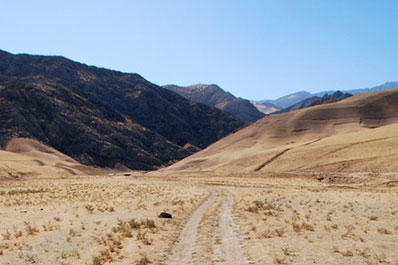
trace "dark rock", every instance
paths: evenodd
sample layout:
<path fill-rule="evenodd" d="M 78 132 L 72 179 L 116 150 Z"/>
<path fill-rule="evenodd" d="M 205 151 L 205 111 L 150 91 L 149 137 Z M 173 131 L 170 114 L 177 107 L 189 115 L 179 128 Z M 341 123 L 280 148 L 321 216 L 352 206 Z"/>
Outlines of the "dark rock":
<path fill-rule="evenodd" d="M 166 212 L 164 212 L 160 213 L 161 214 L 157 217 L 162 218 L 172 218 L 172 215 Z"/>
<path fill-rule="evenodd" d="M 200 103 L 205 104 L 209 106 L 213 106 L 223 110 L 239 118 L 243 121 L 248 122 L 252 122 L 264 117 L 265 115 L 261 112 L 248 100 L 236 97 L 230 93 L 225 91 L 216 85 L 210 85 L 199 84 L 191 86 L 183 87 L 172 85 L 163 86 L 168 89 L 177 93 L 186 98 L 194 101 Z"/>
<path fill-rule="evenodd" d="M 238 118 L 215 108 L 192 102 L 170 91 L 149 82 L 137 74 L 128 74 L 81 64 L 62 57 L 52 56 L 13 55 L 0 50 L 0 147 L 4 147 L 12 137 L 20 137 L 33 138 L 70 156 L 83 164 L 114 168 L 118 164 L 132 169 L 143 170 L 151 170 L 170 164 L 187 156 L 199 149 L 183 147 L 187 144 L 202 149 L 244 125 Z"/>

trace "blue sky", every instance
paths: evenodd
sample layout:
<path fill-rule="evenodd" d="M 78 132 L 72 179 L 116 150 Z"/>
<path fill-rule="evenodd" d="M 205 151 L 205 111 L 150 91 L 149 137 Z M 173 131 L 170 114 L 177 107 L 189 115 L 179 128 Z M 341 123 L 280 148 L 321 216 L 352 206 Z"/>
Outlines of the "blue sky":
<path fill-rule="evenodd" d="M 369 87 L 398 79 L 398 1 L 389 0 L 257 0 L 199 0 L 142 0 L 82 1 L 2 0 L 0 21 L 1 29 L 1 49 L 16 53 L 27 53 L 64 56 L 83 63 L 129 72 L 137 72 L 150 81 L 160 85 L 170 84 L 187 85 L 198 83 L 215 83 L 238 96 L 250 99 L 274 98 L 300 90 L 317 91 Z"/>

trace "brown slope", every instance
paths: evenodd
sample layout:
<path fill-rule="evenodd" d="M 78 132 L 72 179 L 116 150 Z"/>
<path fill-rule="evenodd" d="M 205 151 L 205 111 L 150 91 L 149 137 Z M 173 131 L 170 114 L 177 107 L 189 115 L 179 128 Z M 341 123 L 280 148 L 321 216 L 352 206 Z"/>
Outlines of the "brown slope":
<path fill-rule="evenodd" d="M 321 105 L 287 113 L 268 116 L 252 125 L 233 134 L 210 146 L 206 149 L 171 166 L 166 170 L 173 171 L 209 171 L 217 173 L 283 172 L 290 171 L 315 171 L 319 170 L 348 172 L 355 171 L 398 171 L 398 164 L 394 163 L 398 156 L 398 90 L 385 91 L 358 95 L 336 103 Z"/>
<path fill-rule="evenodd" d="M 25 176 L 33 177 L 32 176 L 59 177 L 74 175 L 84 175 L 101 174 L 100 170 L 81 165 L 77 161 L 66 155 L 33 139 L 19 138 L 13 138 L 7 145 L 5 149 L 0 151 L 0 178 L 22 178 Z"/>

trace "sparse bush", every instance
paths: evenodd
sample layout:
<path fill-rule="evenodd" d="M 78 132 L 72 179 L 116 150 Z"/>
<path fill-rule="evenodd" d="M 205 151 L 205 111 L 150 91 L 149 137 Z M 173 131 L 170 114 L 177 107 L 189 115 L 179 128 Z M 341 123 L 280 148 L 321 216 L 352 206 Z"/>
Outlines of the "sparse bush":
<path fill-rule="evenodd" d="M 3 238 L 3 240 L 10 240 L 11 238 L 11 234 L 7 229 L 6 232 L 2 234 Z"/>
<path fill-rule="evenodd" d="M 392 232 L 385 228 L 378 228 L 377 231 L 381 234 L 391 235 L 392 233 Z"/>
<path fill-rule="evenodd" d="M 145 226 L 148 228 L 156 228 L 156 226 L 154 220 L 150 219 L 146 219 L 145 222 Z"/>
<path fill-rule="evenodd" d="M 375 215 L 369 217 L 370 222 L 371 221 L 377 221 L 378 220 L 378 216 L 373 216 Z"/>
<path fill-rule="evenodd" d="M 104 264 L 104 262 L 102 258 L 100 257 L 102 256 L 95 256 L 93 259 L 92 263 L 94 264 L 92 265 L 100 265 Z"/>
<path fill-rule="evenodd" d="M 134 229 L 139 229 L 141 227 L 141 223 L 137 222 L 134 218 L 132 219 L 128 222 L 131 228 Z"/>
<path fill-rule="evenodd" d="M 86 210 L 91 214 L 93 213 L 95 209 L 94 206 L 90 205 L 92 204 L 88 204 L 86 205 L 85 206 Z"/>
<path fill-rule="evenodd" d="M 273 263 L 276 264 L 285 264 L 286 262 L 284 257 L 279 257 L 275 256 L 273 260 Z"/>
<path fill-rule="evenodd" d="M 292 225 L 293 230 L 296 232 L 300 232 L 304 230 L 311 231 L 311 232 L 315 231 L 315 227 L 312 225 L 308 223 L 304 222 L 303 222 L 300 224 L 293 222 Z"/>
<path fill-rule="evenodd" d="M 351 250 L 347 250 L 343 252 L 341 252 L 342 255 L 346 257 L 350 257 L 354 255 L 352 251 Z"/>
<path fill-rule="evenodd" d="M 137 263 L 137 265 L 146 265 L 151 263 L 149 259 L 145 256 L 141 258 Z"/>

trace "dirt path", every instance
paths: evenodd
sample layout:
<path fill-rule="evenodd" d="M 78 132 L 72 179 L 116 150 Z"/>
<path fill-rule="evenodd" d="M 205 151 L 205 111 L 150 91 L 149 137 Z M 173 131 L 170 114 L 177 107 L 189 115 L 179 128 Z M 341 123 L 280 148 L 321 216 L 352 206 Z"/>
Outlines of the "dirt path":
<path fill-rule="evenodd" d="M 201 220 L 206 211 L 214 202 L 216 198 L 217 194 L 215 191 L 212 191 L 209 197 L 196 209 L 187 222 L 184 227 L 181 233 L 178 241 L 172 249 L 171 254 L 168 259 L 165 263 L 167 265 L 176 265 L 191 264 L 192 260 L 192 255 L 196 240 L 198 227 Z"/>
<path fill-rule="evenodd" d="M 208 260 L 209 264 L 239 265 L 248 264 L 248 261 L 243 252 L 239 239 L 236 235 L 235 231 L 237 228 L 234 223 L 232 209 L 234 199 L 232 194 L 226 190 L 212 189 L 210 196 L 197 208 L 185 225 L 180 235 L 178 242 L 174 246 L 168 259 L 165 263 L 167 265 L 173 265 L 196 264 L 192 254 L 197 250 L 196 243 L 199 225 L 209 208 L 216 203 L 217 196 L 221 196 L 222 198 L 217 210 L 216 224 L 208 224 L 211 225 L 212 234 L 208 241 L 211 246 L 212 251 L 211 260 Z M 201 253 L 195 253 L 197 257 L 201 255 Z"/>
<path fill-rule="evenodd" d="M 233 217 L 232 210 L 234 199 L 233 195 L 229 192 L 223 190 L 223 198 L 222 203 L 219 209 L 218 216 L 218 223 L 217 232 L 222 244 L 214 245 L 213 249 L 214 263 L 212 264 L 223 264 L 227 265 L 242 264 L 248 264 L 248 260 L 244 255 L 243 250 L 241 246 L 240 241 L 235 232 L 238 228 L 234 222 Z"/>

